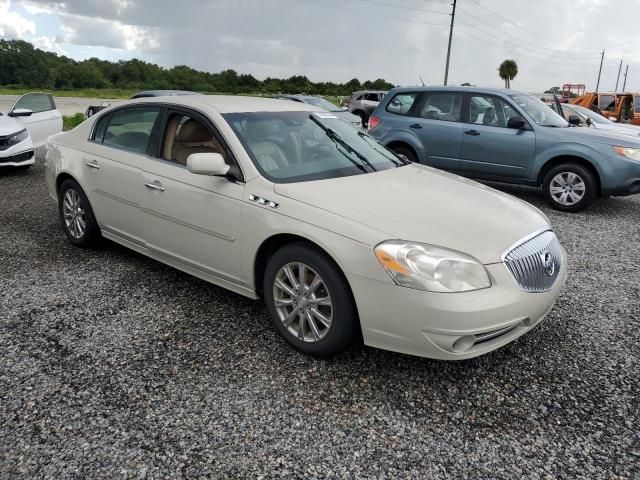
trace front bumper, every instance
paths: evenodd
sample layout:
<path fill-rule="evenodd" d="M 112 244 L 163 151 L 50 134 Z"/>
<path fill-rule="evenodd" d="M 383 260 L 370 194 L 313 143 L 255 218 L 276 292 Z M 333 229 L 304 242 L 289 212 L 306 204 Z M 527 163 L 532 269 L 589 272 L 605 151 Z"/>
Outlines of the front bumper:
<path fill-rule="evenodd" d="M 17 153 L 13 153 L 9 155 L 3 155 L 7 152 L 0 152 L 0 168 L 5 167 L 14 167 L 30 165 L 35 163 L 35 153 L 33 149 L 32 149 Z"/>
<path fill-rule="evenodd" d="M 365 344 L 379 348 L 413 355 L 445 360 L 460 360 L 482 355 L 507 344 L 534 328 L 552 308 L 566 279 L 567 271 L 566 251 L 562 250 L 563 258 L 561 273 L 552 289 L 542 293 L 528 293 L 519 288 L 514 278 L 503 263 L 487 265 L 493 286 L 487 289 L 461 293 L 446 294 L 419 291 L 355 275 L 347 275 L 357 304 Z"/>

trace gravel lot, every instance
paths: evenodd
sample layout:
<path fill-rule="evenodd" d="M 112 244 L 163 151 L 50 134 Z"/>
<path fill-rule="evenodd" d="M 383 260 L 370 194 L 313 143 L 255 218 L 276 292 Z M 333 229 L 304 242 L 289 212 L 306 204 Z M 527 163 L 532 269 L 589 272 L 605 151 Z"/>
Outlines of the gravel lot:
<path fill-rule="evenodd" d="M 108 242 L 100 250 L 85 251 L 71 247 L 59 226 L 55 206 L 46 194 L 42 165 L 25 172 L 0 171 L 0 478 L 281 478 L 424 478 L 439 479 L 562 478 L 579 479 L 640 478 L 640 370 L 637 364 L 640 350 L 640 197 L 604 199 L 587 212 L 575 215 L 551 212 L 534 190 L 502 187 L 507 191 L 544 208 L 571 258 L 569 281 L 553 312 L 536 330 L 497 352 L 466 362 L 446 363 L 359 347 L 337 359 L 322 362 L 303 356 L 284 343 L 271 326 L 262 305 L 213 286 Z"/>

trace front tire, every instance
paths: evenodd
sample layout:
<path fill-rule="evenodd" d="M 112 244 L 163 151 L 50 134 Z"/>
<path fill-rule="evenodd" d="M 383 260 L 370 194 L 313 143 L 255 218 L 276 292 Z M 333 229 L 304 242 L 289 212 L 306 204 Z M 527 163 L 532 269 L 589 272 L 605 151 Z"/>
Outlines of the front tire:
<path fill-rule="evenodd" d="M 416 155 L 411 148 L 409 148 L 403 145 L 398 145 L 390 148 L 395 154 L 404 159 L 412 163 L 417 163 L 418 159 Z"/>
<path fill-rule="evenodd" d="M 356 337 L 359 325 L 355 304 L 348 284 L 342 272 L 328 256 L 319 250 L 302 242 L 287 245 L 275 252 L 268 262 L 263 281 L 263 296 L 274 325 L 287 341 L 302 352 L 316 357 L 330 357 L 347 350 Z"/>
<path fill-rule="evenodd" d="M 59 214 L 62 226 L 69 241 L 75 246 L 82 248 L 88 248 L 96 245 L 100 238 L 100 231 L 90 204 L 84 192 L 80 186 L 75 180 L 67 179 L 62 184 L 59 191 L 58 200 Z"/>
<path fill-rule="evenodd" d="M 597 181 L 593 173 L 588 169 L 579 164 L 567 163 L 553 167 L 545 176 L 543 182 L 543 189 L 545 197 L 552 208 L 562 211 L 571 212 L 577 212 L 587 208 L 590 204 L 594 202 L 598 195 Z"/>

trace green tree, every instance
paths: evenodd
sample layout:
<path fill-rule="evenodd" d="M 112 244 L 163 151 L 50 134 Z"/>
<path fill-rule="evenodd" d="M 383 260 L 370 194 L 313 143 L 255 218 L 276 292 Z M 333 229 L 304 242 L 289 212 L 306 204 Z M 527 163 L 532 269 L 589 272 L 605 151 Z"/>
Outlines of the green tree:
<path fill-rule="evenodd" d="M 505 88 L 511 88 L 511 82 L 517 75 L 518 71 L 518 67 L 516 61 L 512 59 L 507 59 L 502 62 L 499 67 L 498 70 L 500 78 L 505 81 Z"/>
<path fill-rule="evenodd" d="M 557 95 L 561 93 L 561 90 L 559 86 L 555 86 L 543 92 L 546 94 L 553 94 Z"/>

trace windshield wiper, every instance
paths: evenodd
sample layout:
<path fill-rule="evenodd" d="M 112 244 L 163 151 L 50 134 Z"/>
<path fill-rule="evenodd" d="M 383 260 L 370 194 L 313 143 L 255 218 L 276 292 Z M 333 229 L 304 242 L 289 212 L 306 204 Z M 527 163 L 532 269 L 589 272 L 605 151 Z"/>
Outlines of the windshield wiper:
<path fill-rule="evenodd" d="M 395 159 L 387 155 L 387 152 L 384 151 L 384 149 L 379 149 L 380 145 L 375 139 L 365 132 L 358 130 L 357 133 L 360 137 L 366 140 L 370 144 L 372 148 L 380 153 L 397 167 L 399 167 L 411 163 L 405 161 L 399 157 L 395 158 Z"/>
<path fill-rule="evenodd" d="M 326 135 L 337 144 L 344 148 L 348 152 L 353 154 L 366 165 L 374 171 L 378 170 L 369 162 L 367 158 L 356 150 L 350 145 L 340 137 L 340 135 L 332 129 L 326 126 L 312 114 L 308 117 L 321 128 L 322 128 Z"/>

